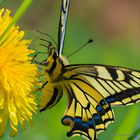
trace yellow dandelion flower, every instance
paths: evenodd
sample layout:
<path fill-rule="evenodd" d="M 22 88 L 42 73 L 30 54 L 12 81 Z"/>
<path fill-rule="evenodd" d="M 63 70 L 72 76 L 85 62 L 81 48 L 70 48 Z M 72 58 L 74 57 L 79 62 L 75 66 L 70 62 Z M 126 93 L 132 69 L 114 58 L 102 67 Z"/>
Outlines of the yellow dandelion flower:
<path fill-rule="evenodd" d="M 28 49 L 28 45 L 29 45 L 31 41 L 29 40 L 24 40 L 22 39 L 24 35 L 24 31 L 19 31 L 19 27 L 14 25 L 5 33 L 3 37 L 1 37 L 9 25 L 11 23 L 12 19 L 10 16 L 10 11 L 6 9 L 6 10 L 2 9 L 1 11 L 0 9 L 0 136 L 3 136 L 6 129 L 7 123 L 8 121 L 10 124 L 10 136 L 14 136 L 17 134 L 18 130 L 18 125 L 19 123 L 23 129 L 24 127 L 24 122 L 26 121 L 30 122 L 32 120 L 32 116 L 35 111 L 36 111 L 37 107 L 35 100 L 35 95 L 32 94 L 32 93 L 34 89 L 34 84 L 37 80 L 36 77 L 37 71 L 37 67 L 33 64 L 31 64 L 29 54 L 33 53 L 34 51 Z"/>

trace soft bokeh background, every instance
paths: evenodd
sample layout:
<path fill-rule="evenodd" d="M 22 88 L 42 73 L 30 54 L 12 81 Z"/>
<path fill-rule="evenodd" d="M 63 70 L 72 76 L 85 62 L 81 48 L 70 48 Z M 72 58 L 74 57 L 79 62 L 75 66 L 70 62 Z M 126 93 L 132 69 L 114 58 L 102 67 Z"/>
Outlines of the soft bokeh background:
<path fill-rule="evenodd" d="M 67 29 L 67 33 L 65 41 L 64 54 L 66 55 L 70 54 L 75 50 L 82 46 L 90 38 L 94 39 L 94 43 L 90 44 L 68 59 L 71 64 L 82 63 L 103 64 L 114 65 L 133 68 L 134 69 L 140 69 L 140 4 L 140 0 L 105 0 L 101 1 L 97 0 L 71 0 L 71 4 Z M 33 41 L 31 47 L 38 50 L 40 49 L 38 37 L 42 37 L 48 40 L 47 36 L 43 36 L 35 30 L 38 29 L 44 32 L 50 34 L 57 42 L 57 35 L 60 6 L 61 0 L 34 0 L 30 7 L 18 23 L 22 29 L 26 30 L 26 38 L 33 38 Z M 32 127 L 27 125 L 27 129 L 23 132 L 20 131 L 17 137 L 14 138 L 10 138 L 7 131 L 4 137 L 0 139 L 5 140 L 73 140 L 84 140 L 84 138 L 77 137 L 67 138 L 66 133 L 69 128 L 61 124 L 61 118 L 64 112 L 66 104 L 64 96 L 63 98 L 55 107 L 40 114 L 40 113 L 34 116 L 33 123 Z M 127 140 L 130 135 L 136 130 L 140 127 L 140 103 L 132 106 L 120 107 L 113 108 L 116 116 L 116 121 L 108 127 L 107 131 L 103 133 L 99 134 L 99 140 Z M 12 15 L 18 8 L 22 1 L 23 0 L 8 0 L 1 6 L 3 7 L 12 9 Z"/>

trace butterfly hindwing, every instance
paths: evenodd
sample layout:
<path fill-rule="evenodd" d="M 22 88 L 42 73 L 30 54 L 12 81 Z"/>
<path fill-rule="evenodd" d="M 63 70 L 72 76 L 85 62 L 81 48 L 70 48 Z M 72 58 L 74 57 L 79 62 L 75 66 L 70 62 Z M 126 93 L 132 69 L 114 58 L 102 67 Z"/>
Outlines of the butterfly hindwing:
<path fill-rule="evenodd" d="M 63 119 L 62 117 L 62 122 L 64 125 L 68 125 L 72 128 L 67 134 L 68 136 L 77 135 L 81 135 L 91 140 L 97 138 L 97 133 L 101 132 L 101 131 L 105 130 L 109 123 L 113 122 L 114 118 L 113 113 L 110 106 L 119 105 L 124 105 L 137 102 L 140 98 L 140 72 L 129 69 L 118 67 L 113 67 L 102 65 L 69 65 L 65 67 L 65 71 L 63 74 L 66 80 L 65 85 L 65 93 L 67 94 L 67 98 L 68 104 Z"/>
<path fill-rule="evenodd" d="M 65 86 L 67 93 L 67 97 L 68 103 L 66 111 L 64 117 L 62 118 L 62 122 L 64 125 L 68 125 L 72 128 L 71 129 L 67 134 L 68 136 L 77 135 L 81 135 L 89 139 L 92 139 L 94 135 L 94 139 L 98 138 L 97 137 L 97 133 L 98 133 L 101 131 L 106 130 L 107 125 L 113 121 L 114 119 L 114 117 L 110 106 L 102 96 L 91 86 L 89 82 L 83 79 L 82 77 L 76 76 L 75 78 L 70 80 L 70 78 L 65 84 L 67 85 Z"/>

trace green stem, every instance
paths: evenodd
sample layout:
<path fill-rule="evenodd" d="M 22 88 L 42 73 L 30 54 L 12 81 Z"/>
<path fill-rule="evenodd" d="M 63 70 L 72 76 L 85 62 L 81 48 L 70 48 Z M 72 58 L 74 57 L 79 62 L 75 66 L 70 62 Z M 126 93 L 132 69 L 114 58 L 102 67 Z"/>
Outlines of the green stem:
<path fill-rule="evenodd" d="M 23 2 L 20 6 L 18 10 L 16 12 L 14 16 L 12 21 L 4 32 L 0 37 L 0 40 L 3 38 L 6 33 L 10 28 L 12 26 L 19 20 L 26 10 L 30 5 L 32 2 L 32 0 L 23 0 Z M 3 41 L 0 45 L 0 46 L 4 43 Z"/>
<path fill-rule="evenodd" d="M 28 7 L 29 7 L 32 2 L 32 0 L 24 0 L 23 2 L 15 14 L 13 20 L 11 24 L 13 24 L 11 26 L 16 23 L 19 19 L 24 13 Z"/>

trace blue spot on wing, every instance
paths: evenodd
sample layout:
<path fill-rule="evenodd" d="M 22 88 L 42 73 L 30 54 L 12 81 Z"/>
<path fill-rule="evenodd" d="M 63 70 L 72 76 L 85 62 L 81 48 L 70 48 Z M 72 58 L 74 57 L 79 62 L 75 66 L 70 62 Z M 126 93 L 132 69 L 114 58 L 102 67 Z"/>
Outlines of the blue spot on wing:
<path fill-rule="evenodd" d="M 102 111 L 102 107 L 98 105 L 96 108 L 96 109 L 98 112 Z"/>
<path fill-rule="evenodd" d="M 101 100 L 100 103 L 101 105 L 105 105 L 106 104 L 105 100 Z"/>
<path fill-rule="evenodd" d="M 115 98 L 111 97 L 107 97 L 106 100 L 108 103 L 111 103 L 115 101 Z"/>
<path fill-rule="evenodd" d="M 89 128 L 94 128 L 94 124 L 93 120 L 89 119 L 91 120 L 88 120 L 88 124 Z"/>
<path fill-rule="evenodd" d="M 74 118 L 74 122 L 79 122 L 80 124 L 82 120 L 81 119 L 81 118 L 77 117 L 78 118 Z"/>
<path fill-rule="evenodd" d="M 94 114 L 93 117 L 95 124 L 96 125 L 104 123 L 103 122 L 100 115 L 96 114 Z"/>
<path fill-rule="evenodd" d="M 83 123 L 82 122 L 81 118 L 74 118 L 74 123 L 79 126 Z"/>
<path fill-rule="evenodd" d="M 97 120 L 101 118 L 100 117 L 98 114 L 94 114 L 93 117 L 93 119 Z"/>
<path fill-rule="evenodd" d="M 76 130 L 81 130 L 86 132 L 88 127 L 88 125 L 85 121 L 84 123 L 81 118 L 77 117 L 75 118 L 74 119 L 74 125 L 73 129 Z"/>

